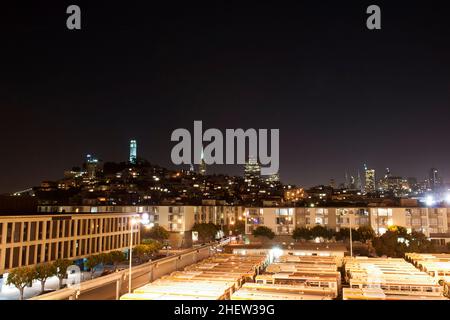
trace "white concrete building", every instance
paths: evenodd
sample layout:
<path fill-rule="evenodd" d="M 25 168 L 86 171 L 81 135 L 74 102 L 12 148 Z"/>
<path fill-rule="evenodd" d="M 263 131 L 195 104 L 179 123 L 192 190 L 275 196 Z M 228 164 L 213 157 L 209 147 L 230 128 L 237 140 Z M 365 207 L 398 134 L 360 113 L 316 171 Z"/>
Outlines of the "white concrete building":
<path fill-rule="evenodd" d="M 133 243 L 140 243 L 140 229 L 137 225 L 131 230 L 131 219 L 138 215 L 126 213 L 122 214 L 52 214 L 30 215 L 0 216 L 0 275 L 12 268 L 63 259 L 77 260 L 94 254 L 116 250 L 125 250 L 129 248 L 131 232 L 134 236 Z"/>
<path fill-rule="evenodd" d="M 303 207 L 289 208 L 272 207 L 272 208 L 265 207 L 263 208 L 246 208 L 244 212 L 246 224 L 246 233 L 250 235 L 257 226 L 262 225 L 269 227 L 278 235 L 287 235 L 292 234 L 293 229 L 297 227 L 312 227 L 316 225 L 324 226 L 337 231 L 341 228 L 357 228 L 362 225 L 369 225 L 374 229 L 377 234 L 383 234 L 389 226 L 396 225 L 405 227 L 409 232 L 414 231 L 419 231 L 423 233 L 427 236 L 433 238 L 433 234 L 445 234 L 450 232 L 450 208 L 394 207 L 345 207 L 341 208 L 337 207 L 315 207 L 307 208 Z"/>

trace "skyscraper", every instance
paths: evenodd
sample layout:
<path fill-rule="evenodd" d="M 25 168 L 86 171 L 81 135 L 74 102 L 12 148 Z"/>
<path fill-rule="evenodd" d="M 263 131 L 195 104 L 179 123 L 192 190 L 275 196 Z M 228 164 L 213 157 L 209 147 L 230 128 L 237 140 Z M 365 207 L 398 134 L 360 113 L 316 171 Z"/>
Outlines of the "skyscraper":
<path fill-rule="evenodd" d="M 137 156 L 137 144 L 136 140 L 130 140 L 130 147 L 129 162 L 132 164 L 136 164 Z"/>
<path fill-rule="evenodd" d="M 95 179 L 98 163 L 98 159 L 97 159 L 90 154 L 89 153 L 86 157 L 86 159 L 85 166 L 88 179 Z"/>
<path fill-rule="evenodd" d="M 248 185 L 253 185 L 254 181 L 260 179 L 260 166 L 256 158 L 249 156 L 249 158 L 244 168 L 244 178 Z"/>
<path fill-rule="evenodd" d="M 357 173 L 356 188 L 358 190 L 362 191 L 362 184 L 360 172 L 358 169 Z"/>
<path fill-rule="evenodd" d="M 379 185 L 381 190 L 386 191 L 390 190 L 389 189 L 389 180 L 391 176 L 390 169 L 388 168 L 386 168 L 384 177 L 379 181 Z"/>
<path fill-rule="evenodd" d="M 202 147 L 201 154 L 201 161 L 199 165 L 199 174 L 202 175 L 206 175 L 206 164 L 204 160 L 204 154 L 203 149 Z"/>
<path fill-rule="evenodd" d="M 368 169 L 366 164 L 364 165 L 365 173 L 365 191 L 366 193 L 375 192 L 376 188 L 375 179 L 375 170 L 373 169 Z"/>
<path fill-rule="evenodd" d="M 438 170 L 435 168 L 431 168 L 429 172 L 429 182 L 428 180 L 429 185 L 429 189 L 433 190 L 433 191 L 438 188 L 439 188 L 441 180 L 440 179 L 438 175 Z"/>

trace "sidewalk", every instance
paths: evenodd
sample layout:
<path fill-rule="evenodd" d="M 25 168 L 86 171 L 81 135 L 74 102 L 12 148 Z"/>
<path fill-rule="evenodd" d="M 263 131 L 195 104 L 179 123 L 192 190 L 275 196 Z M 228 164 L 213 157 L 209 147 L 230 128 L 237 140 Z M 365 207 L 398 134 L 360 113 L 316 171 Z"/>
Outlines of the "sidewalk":
<path fill-rule="evenodd" d="M 14 285 L 8 286 L 5 284 L 6 280 L 6 275 L 4 275 L 4 278 L 0 279 L 0 300 L 20 300 L 20 295 L 19 291 Z M 34 281 L 31 287 L 26 287 L 24 290 L 24 299 L 30 298 L 40 294 L 41 288 L 41 283 L 38 281 Z M 55 276 L 47 279 L 45 286 L 45 290 L 57 290 L 59 285 L 59 279 Z M 84 271 L 81 275 L 81 282 L 91 280 L 91 273 Z M 103 268 L 99 268 L 94 274 L 94 278 L 100 276 L 103 271 Z M 64 285 L 66 280 L 63 280 Z"/>

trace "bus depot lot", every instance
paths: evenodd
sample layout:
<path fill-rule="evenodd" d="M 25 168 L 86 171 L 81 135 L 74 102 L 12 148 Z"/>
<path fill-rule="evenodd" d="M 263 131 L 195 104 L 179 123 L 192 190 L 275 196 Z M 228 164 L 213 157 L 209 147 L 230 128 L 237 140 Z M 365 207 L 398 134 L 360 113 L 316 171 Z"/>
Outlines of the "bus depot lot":
<path fill-rule="evenodd" d="M 252 300 L 269 301 L 292 300 L 333 300 L 337 299 L 350 300 L 446 300 L 444 287 L 436 279 L 404 259 L 374 258 L 361 257 L 355 258 L 341 258 L 337 257 L 280 255 L 274 259 L 266 255 L 245 255 L 220 253 L 172 273 L 122 296 L 120 300 L 192 300 L 196 301 L 205 300 Z M 338 267 L 342 264 L 343 278 Z"/>
<path fill-rule="evenodd" d="M 344 268 L 345 276 L 350 288 L 344 288 L 342 294 L 344 300 L 448 300 L 444 295 L 446 294 L 445 287 L 435 278 L 417 268 L 412 264 L 403 259 L 391 258 L 378 258 L 356 257 L 356 258 L 344 258 Z"/>

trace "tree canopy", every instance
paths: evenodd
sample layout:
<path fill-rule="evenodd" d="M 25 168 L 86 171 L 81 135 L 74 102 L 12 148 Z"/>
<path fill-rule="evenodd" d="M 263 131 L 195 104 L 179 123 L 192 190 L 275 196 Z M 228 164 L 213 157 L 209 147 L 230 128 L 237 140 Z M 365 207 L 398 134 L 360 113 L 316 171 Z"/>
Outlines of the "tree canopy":
<path fill-rule="evenodd" d="M 72 261 L 67 259 L 59 259 L 54 262 L 54 265 L 56 269 L 56 276 L 58 277 L 59 281 L 59 288 L 63 287 L 62 286 L 63 279 L 66 278 L 67 274 L 67 270 L 70 265 L 72 265 Z"/>
<path fill-rule="evenodd" d="M 275 233 L 269 227 L 265 226 L 258 226 L 257 228 L 253 230 L 252 234 L 256 237 L 264 237 L 269 239 L 273 239 L 275 237 Z"/>
<path fill-rule="evenodd" d="M 195 223 L 193 227 L 192 226 L 192 231 L 194 231 L 198 232 L 198 236 L 200 240 L 204 242 L 214 240 L 216 234 L 219 229 L 219 227 L 212 223 Z"/>
<path fill-rule="evenodd" d="M 325 239 L 330 239 L 332 238 L 334 233 L 333 230 L 332 230 L 320 225 L 317 225 L 312 228 L 311 229 L 311 234 L 312 238 L 316 238 L 317 237 Z"/>
<path fill-rule="evenodd" d="M 52 277 L 52 276 L 56 275 L 56 268 L 55 264 L 51 263 L 42 263 L 37 265 L 36 265 L 34 269 L 34 279 L 35 279 L 41 282 L 41 293 L 43 293 L 45 289 L 45 284 L 48 278 Z"/>
<path fill-rule="evenodd" d="M 312 234 L 310 229 L 305 227 L 301 227 L 299 228 L 295 228 L 293 231 L 292 238 L 296 240 L 311 240 L 312 238 Z"/>
<path fill-rule="evenodd" d="M 434 252 L 434 247 L 431 241 L 423 234 L 415 231 L 410 234 L 409 235 L 406 228 L 399 226 L 391 226 L 384 234 L 378 237 L 373 240 L 373 245 L 378 255 L 385 255 L 391 257 L 404 257 L 404 252 Z"/>
<path fill-rule="evenodd" d="M 156 240 L 161 241 L 168 239 L 170 234 L 169 233 L 164 227 L 158 225 L 154 225 L 151 229 L 147 230 L 144 225 L 142 232 L 142 238 L 148 238 Z"/>
<path fill-rule="evenodd" d="M 20 292 L 20 300 L 23 300 L 24 290 L 26 286 L 34 280 L 35 275 L 35 271 L 33 267 L 21 267 L 9 271 L 8 277 L 6 281 L 6 285 L 14 285 Z"/>

